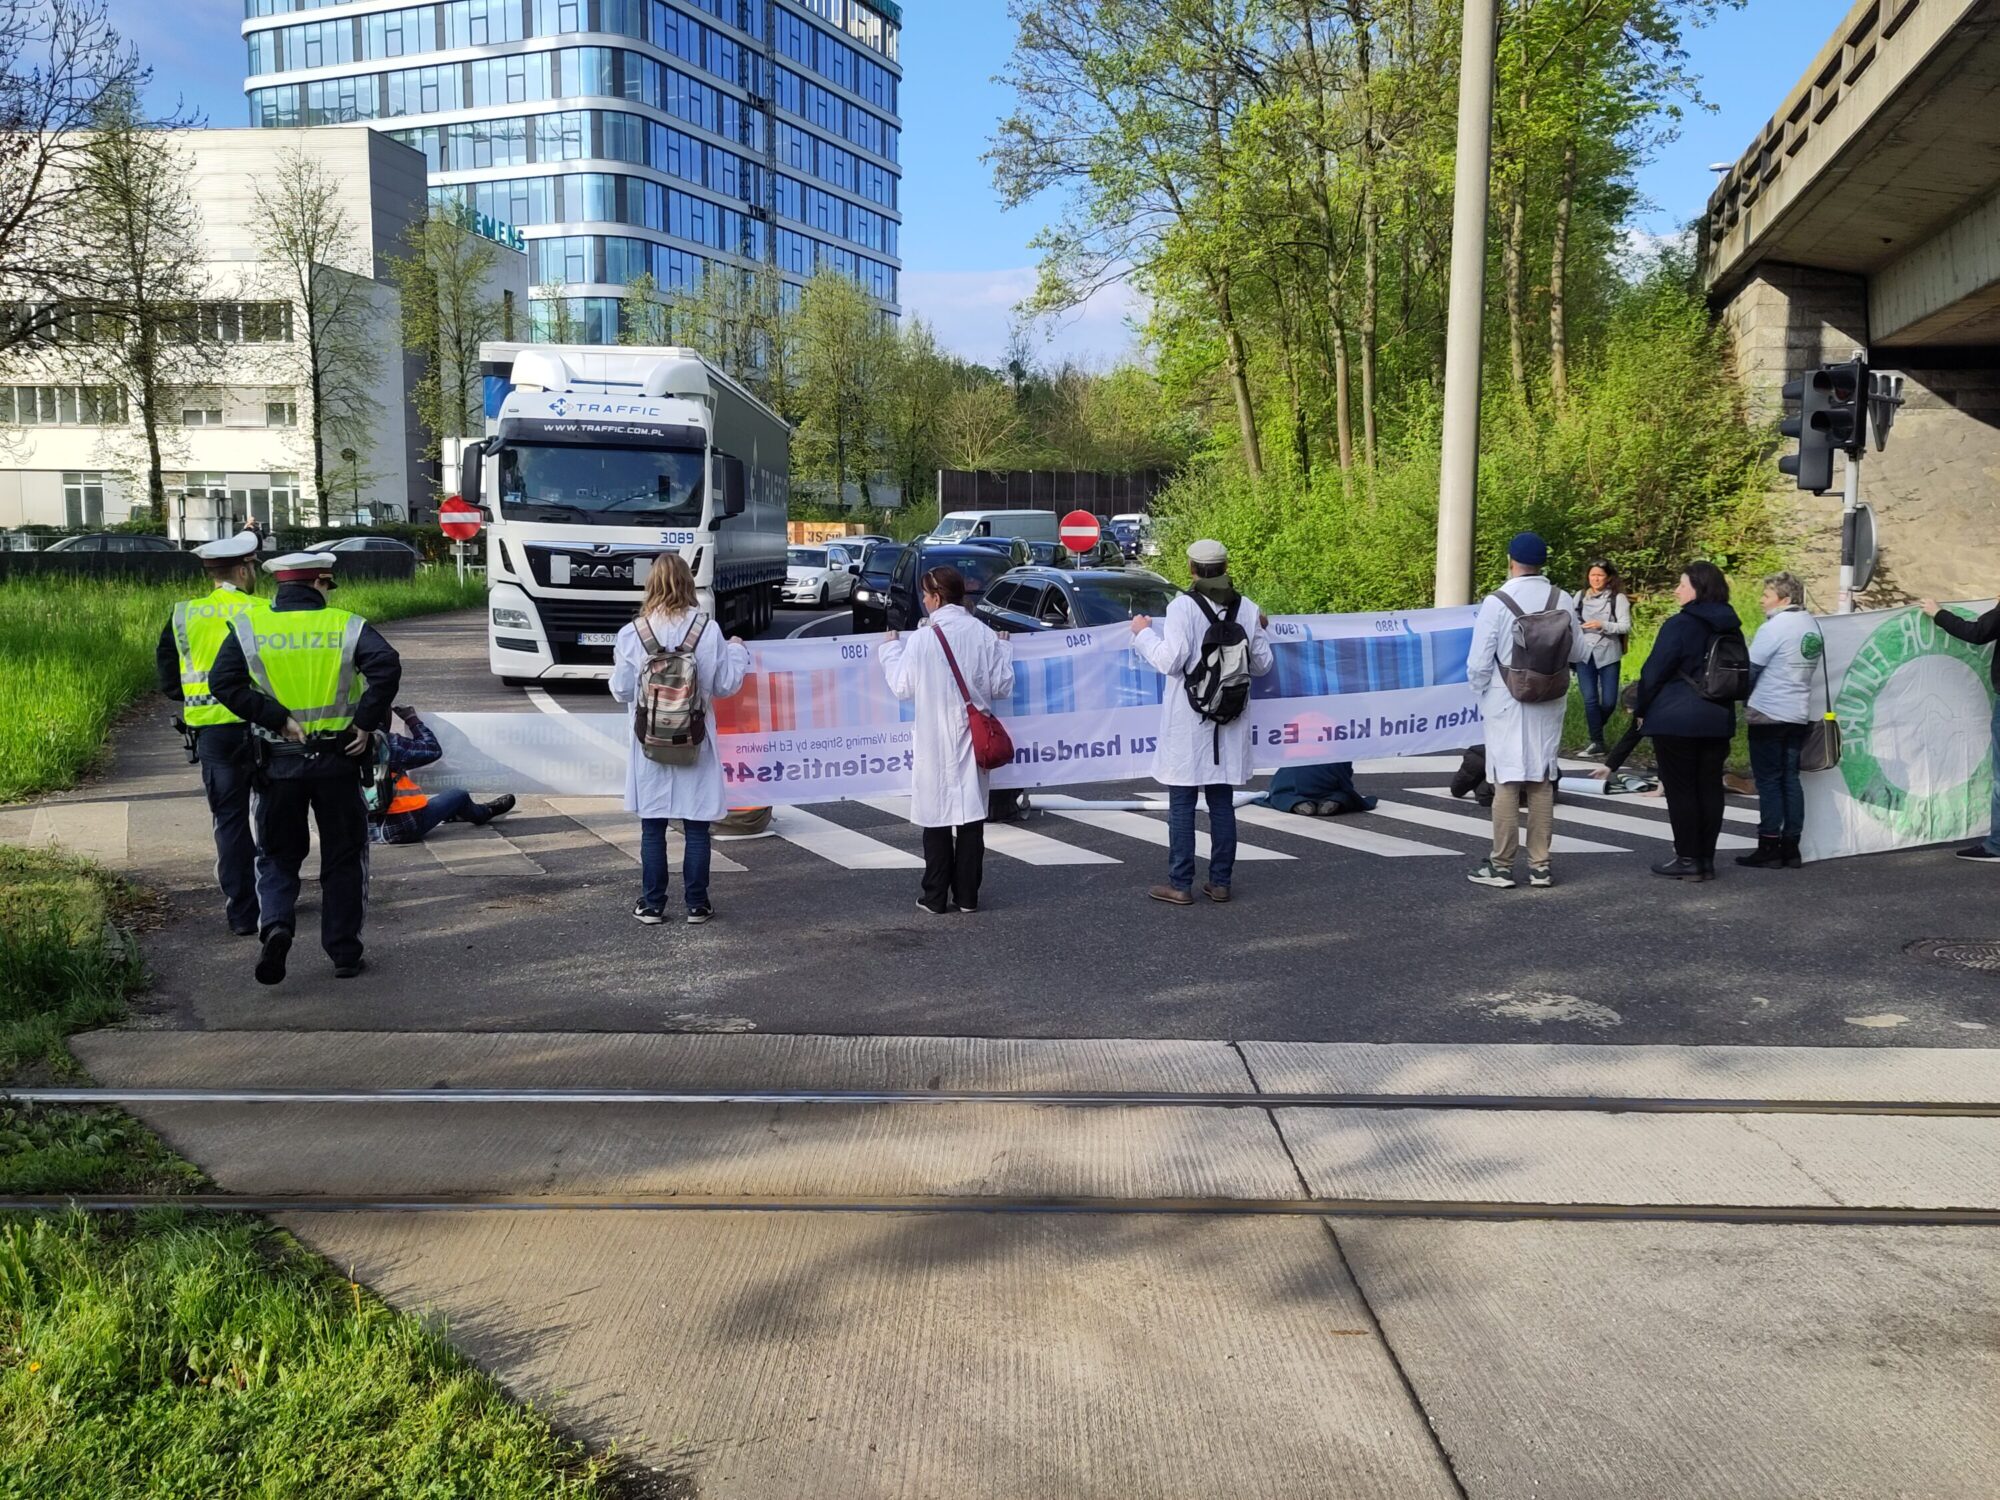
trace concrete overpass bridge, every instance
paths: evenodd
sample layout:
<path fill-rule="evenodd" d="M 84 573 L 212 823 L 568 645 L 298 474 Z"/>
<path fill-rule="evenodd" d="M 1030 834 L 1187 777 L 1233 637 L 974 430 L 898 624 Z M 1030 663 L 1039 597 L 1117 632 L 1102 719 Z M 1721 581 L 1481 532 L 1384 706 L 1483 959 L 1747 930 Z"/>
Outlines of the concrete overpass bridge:
<path fill-rule="evenodd" d="M 1880 518 L 1884 571 L 1868 602 L 1912 594 L 1970 597 L 2000 593 L 2000 0 L 1857 0 L 1769 121 L 1715 188 L 1700 233 L 1709 294 L 1735 337 L 1740 376 L 1760 417 L 1775 413 L 1781 383 L 1808 366 L 1866 348 L 1873 363 L 1908 375 L 1905 405 L 1888 452 L 1865 460 L 1864 491 Z M 1809 564 L 1826 602 L 1838 547 L 1837 497 L 1800 496 Z"/>

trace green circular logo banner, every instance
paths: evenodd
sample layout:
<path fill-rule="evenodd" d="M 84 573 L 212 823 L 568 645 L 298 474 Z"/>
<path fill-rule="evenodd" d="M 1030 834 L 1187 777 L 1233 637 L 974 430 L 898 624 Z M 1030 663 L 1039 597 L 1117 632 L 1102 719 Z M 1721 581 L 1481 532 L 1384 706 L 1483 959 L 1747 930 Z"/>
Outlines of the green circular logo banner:
<path fill-rule="evenodd" d="M 1834 706 L 1844 741 L 1839 771 L 1849 796 L 1903 843 L 1917 844 L 1959 839 L 1987 830 L 1993 783 L 1987 730 L 1993 710 L 1988 651 L 1950 637 L 1914 608 L 1887 619 L 1870 633 L 1846 668 Z"/>

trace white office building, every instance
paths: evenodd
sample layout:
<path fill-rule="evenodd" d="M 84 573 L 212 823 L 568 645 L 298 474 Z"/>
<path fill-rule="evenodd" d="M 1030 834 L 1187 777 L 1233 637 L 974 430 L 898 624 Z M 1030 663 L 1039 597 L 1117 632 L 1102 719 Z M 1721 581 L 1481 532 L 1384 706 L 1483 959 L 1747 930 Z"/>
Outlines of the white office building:
<path fill-rule="evenodd" d="M 193 130 L 176 133 L 176 145 L 185 152 L 206 255 L 209 295 L 198 311 L 203 335 L 223 350 L 210 379 L 177 388 L 163 433 L 170 534 L 192 542 L 227 533 L 252 518 L 267 526 L 369 524 L 426 513 L 434 496 L 433 471 L 422 460 L 425 443 L 410 396 L 422 363 L 403 349 L 400 302 L 388 261 L 407 252 L 406 236 L 428 211 L 425 161 L 419 153 L 372 130 L 356 127 L 325 130 Z M 37 525 L 89 531 L 147 513 L 144 434 L 119 391 L 92 379 L 87 344 L 12 357 L 0 371 L 0 529 Z M 329 455 L 327 495 L 314 494 L 308 398 L 298 311 L 258 252 L 255 229 L 257 189 L 292 149 L 323 162 L 356 233 L 344 271 L 368 281 L 367 299 L 379 328 L 370 428 L 364 441 L 346 445 L 352 459 Z M 526 256 L 516 249 L 501 251 L 490 290 L 525 317 L 528 289 Z"/>

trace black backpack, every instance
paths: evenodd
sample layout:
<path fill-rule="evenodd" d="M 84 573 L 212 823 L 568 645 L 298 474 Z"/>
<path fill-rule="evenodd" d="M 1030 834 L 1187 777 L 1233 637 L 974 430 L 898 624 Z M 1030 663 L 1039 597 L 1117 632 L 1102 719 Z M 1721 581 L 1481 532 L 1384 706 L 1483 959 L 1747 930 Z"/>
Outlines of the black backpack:
<path fill-rule="evenodd" d="M 1251 689 L 1248 633 L 1235 617 L 1241 598 L 1232 591 L 1220 613 L 1198 591 L 1189 594 L 1208 622 L 1200 644 L 1198 660 L 1184 675 L 1184 686 L 1190 704 L 1201 718 L 1215 725 L 1215 755 L 1219 762 L 1219 727 L 1238 719 L 1247 707 Z"/>
<path fill-rule="evenodd" d="M 1752 671 L 1748 645 L 1740 629 L 1726 631 L 1712 631 L 1699 669 L 1694 673 L 1683 673 L 1684 678 L 1702 698 L 1715 703 L 1728 705 L 1748 700 L 1752 689 Z"/>

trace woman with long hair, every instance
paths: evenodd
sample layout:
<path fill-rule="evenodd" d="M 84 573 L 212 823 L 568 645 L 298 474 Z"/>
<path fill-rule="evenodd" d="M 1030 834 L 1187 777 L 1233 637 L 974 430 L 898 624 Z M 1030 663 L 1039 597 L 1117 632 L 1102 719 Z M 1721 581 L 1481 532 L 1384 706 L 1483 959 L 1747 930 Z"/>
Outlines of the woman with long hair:
<path fill-rule="evenodd" d="M 635 732 L 629 737 L 624 807 L 641 819 L 641 893 L 632 915 L 643 924 L 658 925 L 665 920 L 669 875 L 666 836 L 670 819 L 682 821 L 685 837 L 683 893 L 689 925 L 709 922 L 710 824 L 727 816 L 724 782 L 709 709 L 715 701 L 733 696 L 741 687 L 751 658 L 741 639 L 724 640 L 720 628 L 700 608 L 693 574 L 677 552 L 655 558 L 638 616 L 618 632 L 609 691 L 619 702 L 630 705 L 639 701 L 649 659 L 656 653 L 692 649 L 697 689 L 697 707 L 706 720 L 694 760 L 689 764 L 666 764 L 648 757 Z"/>
<path fill-rule="evenodd" d="M 966 580 L 957 569 L 943 565 L 926 571 L 918 583 L 927 617 L 908 643 L 891 630 L 878 655 L 889 686 L 898 699 L 914 702 L 911 819 L 923 829 L 925 869 L 918 907 L 933 915 L 976 911 L 983 870 L 983 829 L 988 810 L 988 774 L 977 767 L 967 717 L 967 703 L 988 709 L 1013 693 L 1012 651 L 1006 636 L 993 631 L 963 608 Z"/>
<path fill-rule="evenodd" d="M 1588 564 L 1585 588 L 1577 594 L 1577 612 L 1585 643 L 1585 656 L 1574 667 L 1584 707 L 1589 742 L 1582 753 L 1589 758 L 1606 755 L 1606 727 L 1618 705 L 1621 669 L 1632 625 L 1630 603 L 1616 569 L 1607 560 L 1597 559 Z"/>
<path fill-rule="evenodd" d="M 1716 637 L 1741 633 L 1741 624 L 1729 601 L 1729 584 L 1719 569 L 1708 561 L 1694 561 L 1682 573 L 1675 594 L 1683 608 L 1664 623 L 1642 670 L 1633 712 L 1653 742 L 1661 785 L 1666 797 L 1676 856 L 1652 867 L 1654 873 L 1671 878 L 1704 881 L 1715 879 L 1715 852 L 1723 822 L 1725 791 L 1722 778 L 1735 725 L 1734 704 L 1710 699 L 1696 688 Z"/>

